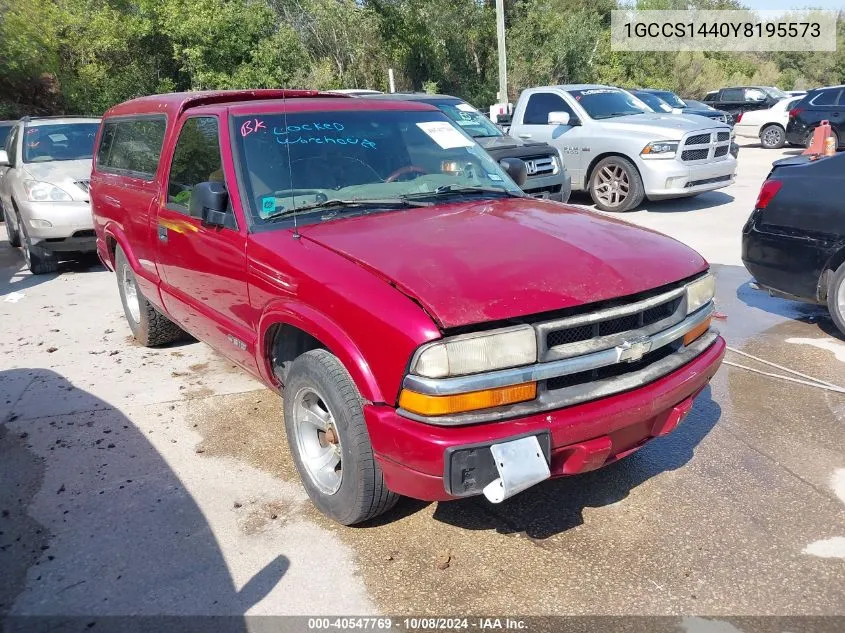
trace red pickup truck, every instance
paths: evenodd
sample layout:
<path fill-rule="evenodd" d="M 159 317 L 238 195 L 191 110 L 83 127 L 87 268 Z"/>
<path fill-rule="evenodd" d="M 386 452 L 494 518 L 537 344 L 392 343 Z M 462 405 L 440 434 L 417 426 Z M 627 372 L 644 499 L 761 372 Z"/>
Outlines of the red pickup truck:
<path fill-rule="evenodd" d="M 434 107 L 419 103 L 363 100 L 309 91 L 256 90 L 153 95 L 117 105 L 105 114 L 98 134 L 90 191 L 100 258 L 116 274 L 126 317 L 135 338 L 144 345 L 166 344 L 188 331 L 281 393 L 288 442 L 306 491 L 319 509 L 342 524 L 358 523 L 390 509 L 400 494 L 431 501 L 483 494 L 494 504 L 546 479 L 595 469 L 634 452 L 652 438 L 671 432 L 720 365 L 726 344 L 710 324 L 715 283 L 706 262 L 690 248 L 659 234 L 553 202 L 526 197 L 517 186 L 526 173 L 520 160 L 496 162 Z"/>

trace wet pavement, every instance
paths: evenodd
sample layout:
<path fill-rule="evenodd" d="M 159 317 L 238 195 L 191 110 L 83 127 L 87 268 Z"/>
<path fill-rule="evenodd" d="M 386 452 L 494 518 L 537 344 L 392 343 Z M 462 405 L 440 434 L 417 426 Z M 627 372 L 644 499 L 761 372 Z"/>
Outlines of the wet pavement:
<path fill-rule="evenodd" d="M 90 261 L 64 266 L 61 274 L 36 279 L 23 272 L 20 255 L 0 241 L 0 570 L 0 614 L 241 614 L 246 613 L 587 614 L 830 615 L 845 611 L 845 394 L 764 374 L 808 380 L 734 351 L 678 430 L 604 470 L 537 486 L 495 507 L 480 498 L 444 503 L 401 502 L 392 512 L 363 527 L 342 528 L 319 516 L 305 497 L 286 447 L 280 400 L 199 342 L 150 351 L 128 342 L 113 276 Z M 730 188 L 690 200 L 658 203 L 624 218 L 689 241 L 712 261 L 718 284 L 717 309 L 727 316 L 716 324 L 733 349 L 839 387 L 845 387 L 845 344 L 821 309 L 767 296 L 753 287 L 739 260 L 739 233 L 770 163 L 782 153 L 743 147 L 739 181 Z"/>

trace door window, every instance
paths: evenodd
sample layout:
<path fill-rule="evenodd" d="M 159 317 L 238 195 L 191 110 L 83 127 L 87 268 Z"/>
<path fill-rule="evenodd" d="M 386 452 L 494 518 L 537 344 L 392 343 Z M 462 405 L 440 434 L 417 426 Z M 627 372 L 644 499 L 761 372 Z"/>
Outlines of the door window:
<path fill-rule="evenodd" d="M 218 123 L 216 117 L 192 117 L 185 122 L 179 135 L 172 160 L 168 182 L 168 207 L 185 214 L 189 213 L 191 193 L 196 185 L 205 182 L 225 182 L 222 167 L 222 161 L 219 142 Z"/>
<path fill-rule="evenodd" d="M 739 88 L 733 88 L 729 89 L 724 89 L 721 93 L 721 102 L 740 102 L 744 101 L 744 93 L 743 89 Z"/>
<path fill-rule="evenodd" d="M 811 104 L 815 106 L 834 106 L 837 104 L 841 90 L 835 89 L 833 90 L 824 90 L 819 93 L 812 99 Z"/>
<path fill-rule="evenodd" d="M 96 160 L 97 169 L 104 172 L 124 173 L 149 180 L 153 179 L 157 170 L 166 127 L 166 119 L 161 116 L 130 119 L 114 119 L 105 121 Z"/>
<path fill-rule="evenodd" d="M 562 97 L 553 93 L 533 93 L 529 98 L 526 106 L 523 123 L 527 125 L 548 125 L 548 116 L 550 112 L 567 112 L 571 118 L 575 117 L 573 111 Z"/>
<path fill-rule="evenodd" d="M 745 101 L 749 102 L 756 103 L 762 102 L 766 100 L 767 96 L 765 92 L 759 89 L 754 88 L 750 88 L 745 90 Z"/>

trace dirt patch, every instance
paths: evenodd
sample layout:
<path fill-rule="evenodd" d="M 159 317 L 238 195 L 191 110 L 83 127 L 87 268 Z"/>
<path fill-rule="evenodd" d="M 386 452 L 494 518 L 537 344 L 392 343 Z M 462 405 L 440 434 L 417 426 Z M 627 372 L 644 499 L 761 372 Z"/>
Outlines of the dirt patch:
<path fill-rule="evenodd" d="M 186 388 L 183 392 L 183 400 L 194 400 L 207 398 L 214 395 L 215 391 L 210 388 L 205 386 L 200 385 L 195 388 L 191 389 Z"/>
<path fill-rule="evenodd" d="M 190 365 L 189 368 L 192 372 L 197 373 L 206 373 L 209 366 L 208 361 L 203 363 L 198 363 Z"/>
<path fill-rule="evenodd" d="M 196 450 L 210 456 L 224 456 L 238 458 L 262 470 L 287 481 L 298 482 L 298 474 L 289 455 L 282 413 L 282 401 L 278 395 L 268 390 L 251 392 L 210 398 L 198 404 L 189 415 L 189 420 L 204 438 Z"/>
<path fill-rule="evenodd" d="M 279 500 L 267 503 L 254 503 L 246 504 L 240 509 L 243 515 L 239 520 L 239 524 L 244 533 L 251 535 L 261 532 L 273 526 L 280 526 L 286 524 L 288 519 L 298 513 L 299 504 Z"/>

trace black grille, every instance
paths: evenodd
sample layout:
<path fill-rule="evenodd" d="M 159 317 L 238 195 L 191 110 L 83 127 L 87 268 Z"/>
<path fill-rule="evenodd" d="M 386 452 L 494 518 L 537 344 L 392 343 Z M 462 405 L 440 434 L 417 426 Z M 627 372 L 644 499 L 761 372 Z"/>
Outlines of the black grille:
<path fill-rule="evenodd" d="M 685 142 L 686 146 L 695 145 L 708 144 L 710 141 L 710 133 L 706 134 L 701 134 L 689 137 Z"/>
<path fill-rule="evenodd" d="M 73 233 L 72 237 L 81 238 L 88 238 L 95 237 L 95 230 L 80 230 Z"/>
<path fill-rule="evenodd" d="M 730 181 L 731 177 L 729 174 L 724 176 L 716 177 L 694 181 L 690 181 L 685 185 L 688 189 L 696 186 L 721 182 L 726 182 Z"/>
<path fill-rule="evenodd" d="M 703 160 L 708 157 L 709 149 L 696 149 L 694 150 L 686 150 L 682 152 L 682 160 L 687 161 L 692 161 Z"/>
<path fill-rule="evenodd" d="M 723 156 L 727 154 L 728 152 L 729 146 L 720 146 L 715 149 L 714 156 L 717 157 Z"/>
<path fill-rule="evenodd" d="M 594 331 L 594 325 L 579 326 L 567 329 L 554 331 L 548 334 L 547 339 L 547 346 L 550 347 L 578 342 L 591 339 L 595 336 Z"/>
<path fill-rule="evenodd" d="M 718 132 L 718 141 L 725 141 L 729 140 L 730 136 L 730 132 Z"/>
<path fill-rule="evenodd" d="M 601 368 L 553 378 L 546 381 L 546 388 L 551 391 L 616 377 L 641 370 L 656 362 L 668 357 L 680 348 L 681 341 L 680 339 L 668 345 L 647 353 L 638 361 L 627 363 L 618 363 Z"/>
<path fill-rule="evenodd" d="M 552 331 L 547 335 L 546 342 L 548 348 L 589 340 L 595 337 L 613 335 L 651 325 L 674 314 L 681 302 L 681 298 L 676 298 L 665 303 L 652 307 L 640 312 L 611 319 L 587 325 L 576 326 L 571 328 Z"/>

